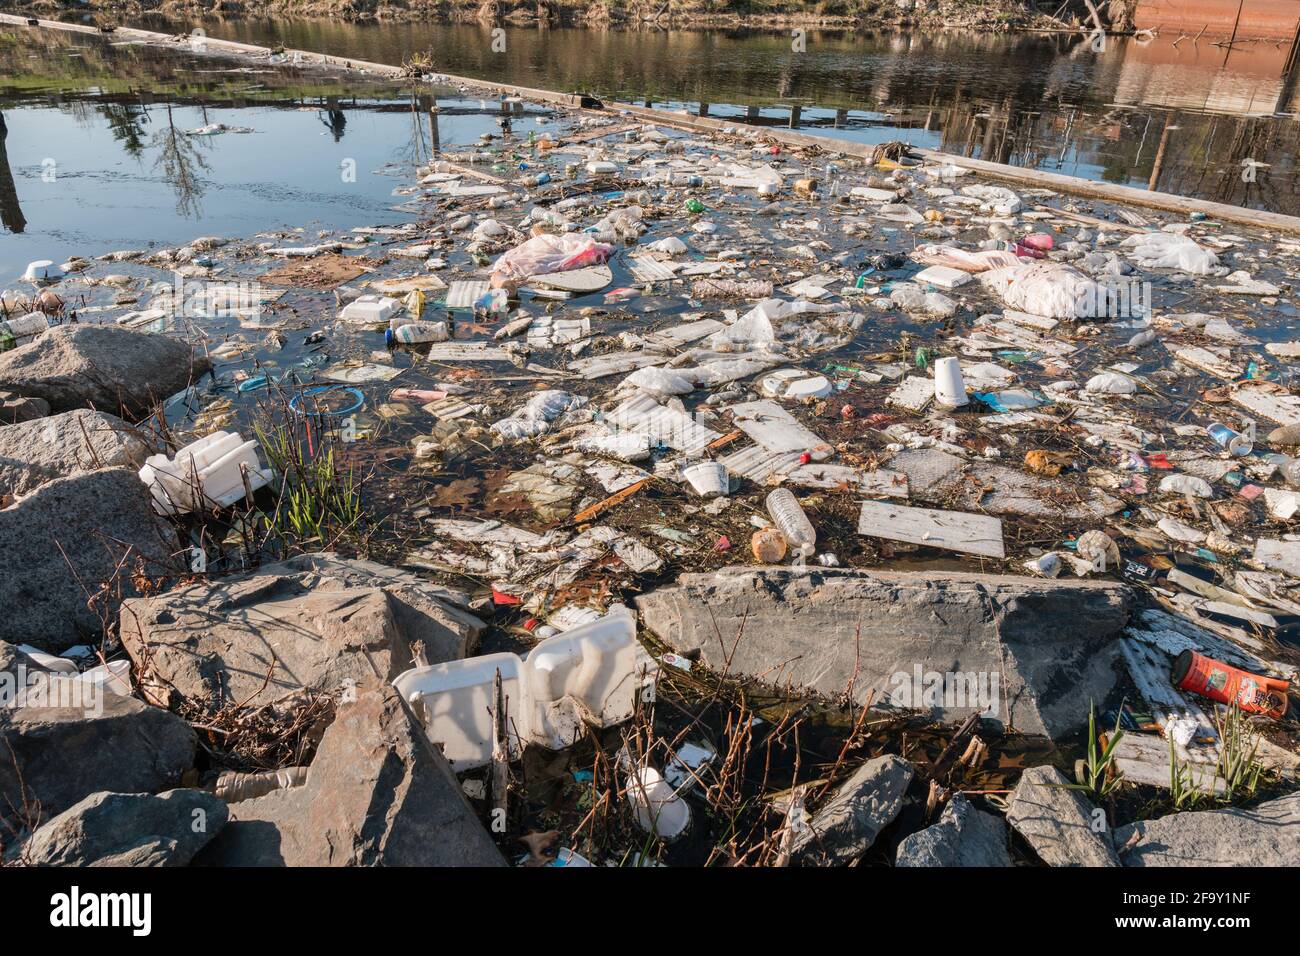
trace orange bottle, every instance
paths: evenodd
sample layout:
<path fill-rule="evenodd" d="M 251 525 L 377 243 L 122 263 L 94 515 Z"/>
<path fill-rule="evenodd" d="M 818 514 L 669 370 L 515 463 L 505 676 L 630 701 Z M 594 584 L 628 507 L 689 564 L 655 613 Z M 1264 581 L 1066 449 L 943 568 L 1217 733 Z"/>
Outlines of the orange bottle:
<path fill-rule="evenodd" d="M 1264 715 L 1280 719 L 1287 711 L 1289 683 L 1284 680 L 1256 675 L 1228 665 L 1191 650 L 1184 650 L 1175 661 L 1171 677 L 1176 686 L 1224 704 L 1235 704 L 1244 712 Z"/>

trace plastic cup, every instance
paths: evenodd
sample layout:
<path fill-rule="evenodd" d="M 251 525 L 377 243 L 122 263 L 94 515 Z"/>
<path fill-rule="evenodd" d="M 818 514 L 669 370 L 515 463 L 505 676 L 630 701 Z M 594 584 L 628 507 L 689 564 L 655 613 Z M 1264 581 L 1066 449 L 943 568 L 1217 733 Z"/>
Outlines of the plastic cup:
<path fill-rule="evenodd" d="M 728 473 L 725 466 L 719 462 L 707 461 L 697 463 L 684 469 L 682 473 L 695 492 L 702 497 L 715 497 L 725 495 L 729 489 Z"/>
<path fill-rule="evenodd" d="M 955 356 L 938 359 L 935 366 L 935 396 L 938 404 L 949 407 L 965 406 L 969 401 L 963 380 L 959 360 Z"/>

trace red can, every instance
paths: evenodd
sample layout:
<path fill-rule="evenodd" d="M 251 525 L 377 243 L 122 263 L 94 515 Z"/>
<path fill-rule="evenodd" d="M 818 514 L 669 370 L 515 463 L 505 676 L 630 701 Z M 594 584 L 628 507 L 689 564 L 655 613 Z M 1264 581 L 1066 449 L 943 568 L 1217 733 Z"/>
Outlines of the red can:
<path fill-rule="evenodd" d="M 1280 719 L 1287 711 L 1289 683 L 1284 680 L 1257 675 L 1244 671 L 1191 650 L 1185 650 L 1175 659 L 1171 680 L 1180 688 L 1225 704 L 1235 704 L 1244 712 L 1264 715 Z"/>

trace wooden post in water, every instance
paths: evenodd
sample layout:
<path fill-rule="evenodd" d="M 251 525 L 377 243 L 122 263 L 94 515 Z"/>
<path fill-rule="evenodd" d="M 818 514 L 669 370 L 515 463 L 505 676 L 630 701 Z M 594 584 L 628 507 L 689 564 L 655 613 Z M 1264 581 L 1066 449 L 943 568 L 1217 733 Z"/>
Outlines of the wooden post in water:
<path fill-rule="evenodd" d="M 435 97 L 429 111 L 430 143 L 430 148 L 431 154 L 437 154 L 441 152 L 440 141 L 439 119 L 440 111 L 436 97 Z"/>
<path fill-rule="evenodd" d="M 2 112 L 0 112 L 0 223 L 6 229 L 15 234 L 23 233 L 27 224 L 20 205 L 6 150 L 7 126 Z"/>
<path fill-rule="evenodd" d="M 789 128 L 794 129 L 798 128 L 800 124 L 801 112 L 801 106 L 797 104 L 790 105 Z"/>
<path fill-rule="evenodd" d="M 1167 145 L 1170 133 L 1178 128 L 1172 125 L 1172 112 L 1166 118 L 1166 122 L 1159 142 L 1150 178 L 1148 184 L 1148 190 L 1157 192 L 1157 186 L 1162 169 Z"/>
<path fill-rule="evenodd" d="M 710 105 L 706 102 L 700 101 L 698 108 L 698 116 L 703 117 L 708 117 Z"/>

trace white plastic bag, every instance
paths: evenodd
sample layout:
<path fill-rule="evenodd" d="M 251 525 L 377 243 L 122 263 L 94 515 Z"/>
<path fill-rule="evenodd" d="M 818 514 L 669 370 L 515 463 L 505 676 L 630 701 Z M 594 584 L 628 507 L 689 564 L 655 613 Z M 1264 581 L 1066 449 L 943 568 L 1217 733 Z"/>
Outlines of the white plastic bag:
<path fill-rule="evenodd" d="M 673 372 L 653 366 L 647 366 L 635 371 L 626 377 L 624 381 L 644 391 L 660 396 L 684 395 L 694 391 L 695 386 L 687 379 Z"/>
<path fill-rule="evenodd" d="M 1129 250 L 1129 256 L 1146 268 L 1169 268 L 1195 275 L 1207 275 L 1220 264 L 1216 254 L 1198 245 L 1191 237 L 1161 232 L 1133 235 L 1121 243 L 1121 247 Z"/>
<path fill-rule="evenodd" d="M 490 429 L 508 440 L 517 440 L 545 433 L 554 421 L 568 412 L 581 407 L 589 401 L 585 396 L 576 395 L 560 390 L 546 390 L 536 394 L 521 408 L 512 415 L 492 424 Z"/>
<path fill-rule="evenodd" d="M 981 283 L 992 292 L 997 293 L 1008 308 L 1041 316 L 1056 318 L 1098 318 L 1113 314 L 1112 301 L 1114 293 L 1070 266 L 1054 262 L 1041 261 L 987 271 L 979 276 Z"/>

